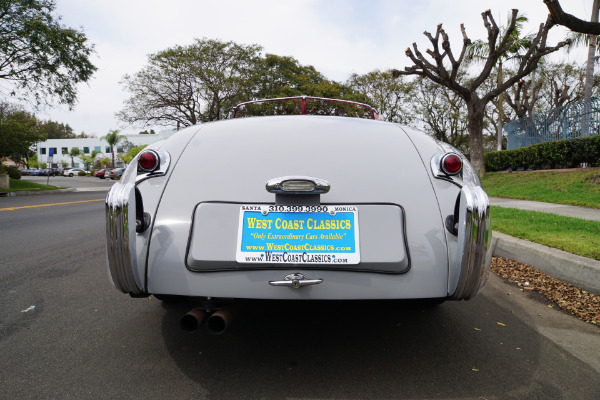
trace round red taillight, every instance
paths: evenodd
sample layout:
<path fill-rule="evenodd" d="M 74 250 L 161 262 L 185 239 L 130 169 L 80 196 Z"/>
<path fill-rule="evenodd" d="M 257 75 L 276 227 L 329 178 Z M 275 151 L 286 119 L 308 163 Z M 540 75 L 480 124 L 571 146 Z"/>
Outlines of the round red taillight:
<path fill-rule="evenodd" d="M 448 175 L 457 175 L 462 169 L 462 159 L 458 155 L 453 153 L 449 153 L 444 156 L 441 161 L 441 169 Z"/>
<path fill-rule="evenodd" d="M 143 151 L 140 155 L 138 159 L 138 165 L 140 169 L 145 172 L 151 172 L 157 169 L 160 163 L 160 159 L 157 153 L 151 150 L 146 150 L 148 151 Z"/>

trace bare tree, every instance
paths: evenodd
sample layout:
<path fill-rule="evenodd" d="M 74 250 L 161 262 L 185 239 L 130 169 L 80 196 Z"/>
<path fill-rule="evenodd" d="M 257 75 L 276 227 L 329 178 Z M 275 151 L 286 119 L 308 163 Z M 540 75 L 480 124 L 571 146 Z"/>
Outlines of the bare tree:
<path fill-rule="evenodd" d="M 451 49 L 449 37 L 440 23 L 434 37 L 428 32 L 423 33 L 429 40 L 433 48 L 426 51 L 432 61 L 428 60 L 418 48 L 417 44 L 413 42 L 413 50 L 407 48 L 406 53 L 414 65 L 406 67 L 404 71 L 394 70 L 394 76 L 407 75 L 420 75 L 448 88 L 457 93 L 465 102 L 467 106 L 471 161 L 477 172 L 482 176 L 485 172 L 485 168 L 483 156 L 483 139 L 482 135 L 484 114 L 486 104 L 534 70 L 541 57 L 553 52 L 569 43 L 561 42 L 554 46 L 547 46 L 547 36 L 554 23 L 550 17 L 545 23 L 540 24 L 539 29 L 526 53 L 521 56 L 514 75 L 495 88 L 479 95 L 476 91 L 489 76 L 499 58 L 513 46 L 513 33 L 518 15 L 518 10 L 513 9 L 509 25 L 502 35 L 489 9 L 482 13 L 483 22 L 488 34 L 487 40 L 488 56 L 478 76 L 463 85 L 456 79 L 465 60 L 465 55 L 472 42 L 466 33 L 465 27 L 461 23 L 461 29 L 463 37 L 463 44 L 460 54 L 457 59 Z"/>
<path fill-rule="evenodd" d="M 505 99 L 508 105 L 514 110 L 516 118 L 522 118 L 528 115 L 531 115 L 536 104 L 539 98 L 540 92 L 542 85 L 541 83 L 536 83 L 532 89 L 532 81 L 519 80 L 511 89 L 512 90 L 506 92 Z"/>

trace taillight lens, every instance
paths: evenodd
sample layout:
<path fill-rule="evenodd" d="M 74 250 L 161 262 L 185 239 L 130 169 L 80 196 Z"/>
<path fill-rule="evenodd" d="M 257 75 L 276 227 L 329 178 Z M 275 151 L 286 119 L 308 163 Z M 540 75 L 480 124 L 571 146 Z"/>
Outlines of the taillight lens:
<path fill-rule="evenodd" d="M 141 153 L 138 159 L 138 166 L 141 171 L 146 172 L 153 172 L 159 167 L 160 163 L 160 159 L 157 153 L 151 150 L 146 150 Z"/>
<path fill-rule="evenodd" d="M 462 169 L 462 161 L 461 157 L 456 154 L 452 153 L 448 153 L 442 157 L 440 166 L 443 172 L 448 175 L 452 176 L 456 175 L 460 173 Z"/>

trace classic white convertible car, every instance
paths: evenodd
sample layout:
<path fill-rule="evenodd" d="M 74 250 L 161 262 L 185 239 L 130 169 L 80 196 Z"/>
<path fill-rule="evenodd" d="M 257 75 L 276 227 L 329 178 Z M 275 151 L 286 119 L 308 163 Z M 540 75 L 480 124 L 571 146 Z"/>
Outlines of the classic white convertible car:
<path fill-rule="evenodd" d="M 287 106 L 276 106 L 268 100 L 241 104 L 230 119 L 188 127 L 140 152 L 108 194 L 106 201 L 108 267 L 115 288 L 136 298 L 152 295 L 160 299 L 186 299 L 195 302 L 192 311 L 182 319 L 182 327 L 192 330 L 206 319 L 210 331 L 218 333 L 224 330 L 240 299 L 326 300 L 401 299 L 469 300 L 480 292 L 486 283 L 490 257 L 491 234 L 488 199 L 472 166 L 457 150 L 415 129 L 378 120 L 374 110 L 362 104 L 307 97 L 282 100 Z M 255 106 L 268 105 L 272 114 L 284 113 L 294 100 L 299 115 L 282 115 L 240 118 L 243 110 L 249 115 L 256 113 Z M 354 115 L 372 119 L 340 117 L 352 106 L 362 110 Z"/>

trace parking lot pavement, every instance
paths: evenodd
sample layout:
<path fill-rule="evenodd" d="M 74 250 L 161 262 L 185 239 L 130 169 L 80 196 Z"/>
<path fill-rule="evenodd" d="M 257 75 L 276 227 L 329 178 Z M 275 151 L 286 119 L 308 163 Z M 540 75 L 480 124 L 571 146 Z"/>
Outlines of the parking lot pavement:
<path fill-rule="evenodd" d="M 56 176 L 52 177 L 42 176 L 24 176 L 20 179 L 41 184 L 47 184 L 60 187 L 71 188 L 75 191 L 79 192 L 88 191 L 106 191 L 116 182 L 109 179 L 102 179 L 94 177 L 68 177 Z"/>

